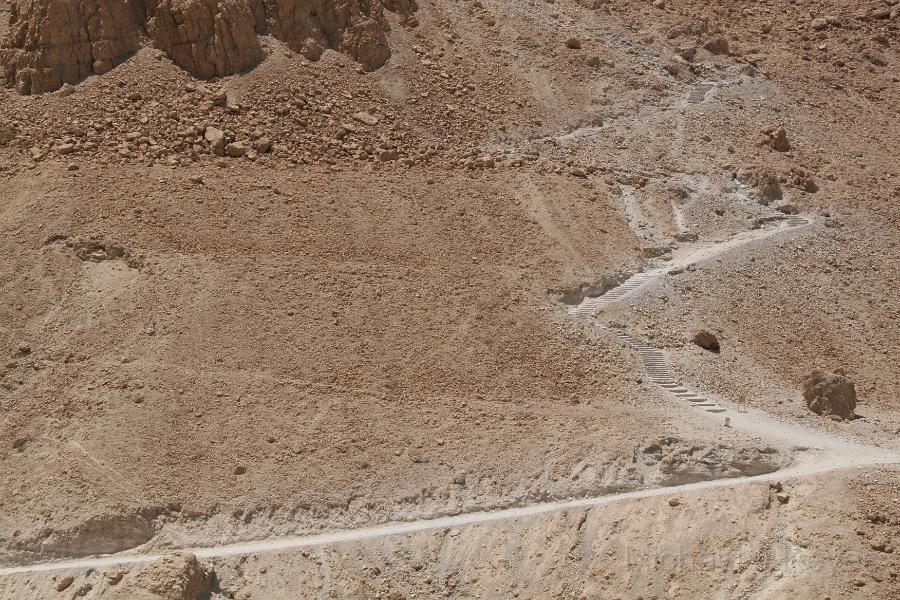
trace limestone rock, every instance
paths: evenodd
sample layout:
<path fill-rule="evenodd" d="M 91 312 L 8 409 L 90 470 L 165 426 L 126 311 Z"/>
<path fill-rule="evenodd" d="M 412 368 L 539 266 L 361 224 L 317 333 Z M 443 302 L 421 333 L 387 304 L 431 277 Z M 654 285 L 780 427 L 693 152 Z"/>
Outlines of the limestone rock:
<path fill-rule="evenodd" d="M 816 370 L 803 380 L 803 387 L 804 399 L 808 408 L 816 414 L 824 416 L 832 416 L 844 420 L 851 420 L 855 418 L 854 412 L 857 402 L 856 390 L 854 384 L 841 373 L 829 374 Z"/>

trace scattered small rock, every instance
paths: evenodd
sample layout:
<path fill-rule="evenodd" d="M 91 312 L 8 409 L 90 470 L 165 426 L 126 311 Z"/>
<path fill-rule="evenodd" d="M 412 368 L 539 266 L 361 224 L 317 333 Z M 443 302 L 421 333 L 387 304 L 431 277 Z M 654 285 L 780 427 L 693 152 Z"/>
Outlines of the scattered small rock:
<path fill-rule="evenodd" d="M 123 577 L 123 571 L 116 569 L 109 569 L 104 572 L 105 578 L 109 581 L 111 585 L 114 585 L 121 581 Z"/>
<path fill-rule="evenodd" d="M 221 107 L 226 106 L 228 102 L 228 96 L 226 90 L 221 90 L 217 92 L 212 96 L 213 105 Z"/>
<path fill-rule="evenodd" d="M 358 112 L 353 114 L 354 119 L 367 125 L 376 125 L 380 121 L 379 117 L 366 112 Z"/>
<path fill-rule="evenodd" d="M 703 48 L 712 54 L 717 55 L 729 54 L 730 48 L 728 40 L 723 37 L 717 37 L 707 41 L 703 46 Z"/>
<path fill-rule="evenodd" d="M 210 145 L 210 149 L 215 156 L 224 156 L 225 152 L 225 135 L 223 130 L 213 127 L 207 127 L 204 134 L 204 138 Z"/>
<path fill-rule="evenodd" d="M 394 161 L 399 159 L 399 153 L 394 150 L 381 150 L 378 154 L 378 159 L 383 162 Z"/>
<path fill-rule="evenodd" d="M 267 137 L 262 137 L 256 141 L 253 146 L 254 150 L 260 154 L 266 154 L 271 152 L 272 148 L 272 144 L 271 140 Z"/>
<path fill-rule="evenodd" d="M 779 152 L 788 152 L 791 148 L 791 146 L 787 139 L 786 131 L 783 126 L 769 126 L 762 131 L 764 137 L 761 143 L 770 147 Z"/>
<path fill-rule="evenodd" d="M 74 581 L 74 576 L 68 575 L 62 578 L 57 582 L 56 589 L 59 592 L 63 591 L 70 587 Z"/>
<path fill-rule="evenodd" d="M 229 144 L 225 148 L 225 154 L 230 157 L 235 158 L 239 158 L 245 156 L 249 152 L 251 148 L 247 144 L 243 142 L 234 142 Z"/>
<path fill-rule="evenodd" d="M 580 39 L 574 36 L 567 38 L 565 45 L 571 49 L 580 49 L 582 46 Z"/>

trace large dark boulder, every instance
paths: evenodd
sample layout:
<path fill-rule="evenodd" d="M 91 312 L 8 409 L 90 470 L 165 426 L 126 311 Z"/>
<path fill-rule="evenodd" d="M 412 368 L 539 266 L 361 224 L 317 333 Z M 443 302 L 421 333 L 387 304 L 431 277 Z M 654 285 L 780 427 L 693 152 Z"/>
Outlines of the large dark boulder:
<path fill-rule="evenodd" d="M 854 384 L 841 373 L 830 374 L 816 370 L 803 380 L 803 387 L 804 399 L 808 408 L 816 414 L 843 420 L 851 420 L 855 418 L 854 410 L 857 404 L 857 397 Z"/>

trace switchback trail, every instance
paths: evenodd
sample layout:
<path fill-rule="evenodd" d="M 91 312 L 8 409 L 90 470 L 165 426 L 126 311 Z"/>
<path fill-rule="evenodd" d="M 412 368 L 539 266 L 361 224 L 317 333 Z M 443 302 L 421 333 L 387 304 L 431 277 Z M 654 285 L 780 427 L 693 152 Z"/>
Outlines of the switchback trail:
<path fill-rule="evenodd" d="M 682 485 L 656 488 L 602 496 L 542 503 L 493 511 L 458 514 L 313 535 L 277 537 L 261 540 L 182 548 L 200 558 L 213 559 L 360 542 L 373 539 L 524 518 L 570 510 L 585 510 L 614 503 L 807 476 L 836 470 L 880 464 L 900 463 L 900 455 L 894 451 L 852 443 L 820 431 L 779 421 L 762 411 L 752 409 L 732 414 L 732 428 L 793 451 L 798 458 L 789 466 L 771 473 L 756 476 L 710 480 Z M 763 228 L 739 234 L 724 242 L 696 245 L 681 252 L 664 266 L 637 274 L 600 296 L 585 299 L 569 311 L 574 317 L 587 318 L 611 303 L 623 301 L 664 278 L 670 272 L 776 236 L 797 234 L 812 223 L 808 218 L 791 217 Z M 136 549 L 109 556 L 48 562 L 0 568 L 0 576 L 66 570 L 100 569 L 117 565 L 142 564 L 157 560 L 161 555 L 155 552 Z M 674 383 L 665 361 L 656 358 L 657 350 L 623 332 L 614 334 L 640 352 L 653 381 L 690 405 L 722 412 L 730 409 L 719 401 L 708 402 Z"/>

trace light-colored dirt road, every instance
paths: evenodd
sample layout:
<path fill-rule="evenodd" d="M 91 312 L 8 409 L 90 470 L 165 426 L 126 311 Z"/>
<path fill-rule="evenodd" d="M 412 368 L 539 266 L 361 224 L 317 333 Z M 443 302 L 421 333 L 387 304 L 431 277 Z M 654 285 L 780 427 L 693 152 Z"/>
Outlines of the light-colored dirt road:
<path fill-rule="evenodd" d="M 737 479 L 724 479 L 589 498 L 538 504 L 490 512 L 478 512 L 307 536 L 275 538 L 264 540 L 185 549 L 200 558 L 210 559 L 352 543 L 377 538 L 406 535 L 415 532 L 460 527 L 505 520 L 523 519 L 537 515 L 574 509 L 588 509 L 609 504 L 711 489 L 801 477 L 847 468 L 900 462 L 900 455 L 886 450 L 849 444 L 819 433 L 782 425 L 776 432 L 777 436 L 795 438 L 800 442 L 817 442 L 818 449 L 809 448 L 794 465 L 774 473 Z M 124 553 L 110 556 L 18 566 L 0 569 L 0 576 L 74 569 L 100 569 L 118 565 L 151 563 L 161 557 L 157 553 Z"/>

